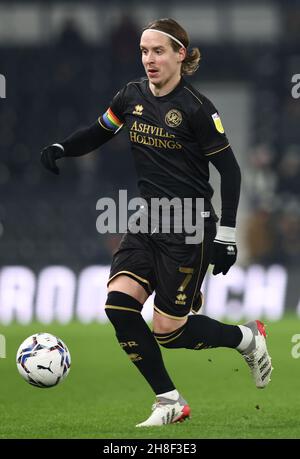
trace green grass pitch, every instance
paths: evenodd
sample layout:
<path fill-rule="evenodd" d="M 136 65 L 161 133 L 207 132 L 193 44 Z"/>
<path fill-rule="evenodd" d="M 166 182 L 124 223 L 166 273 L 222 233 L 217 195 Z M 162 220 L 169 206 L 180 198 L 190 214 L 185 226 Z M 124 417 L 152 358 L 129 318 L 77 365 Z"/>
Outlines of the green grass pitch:
<path fill-rule="evenodd" d="M 163 350 L 166 365 L 178 389 L 188 401 L 192 410 L 192 418 L 184 423 L 153 428 L 136 429 L 135 424 L 144 420 L 149 416 L 154 397 L 152 392 L 117 343 L 111 326 L 95 323 L 88 325 L 73 323 L 65 326 L 54 324 L 48 326 L 34 323 L 29 326 L 13 325 L 0 327 L 0 333 L 6 336 L 6 359 L 0 359 L 0 438 L 102 438 L 107 439 L 160 438 L 167 439 L 226 438 L 300 438 L 300 400 L 299 393 L 300 359 L 292 358 L 292 335 L 300 333 L 300 321 L 295 317 L 289 317 L 277 322 L 269 322 L 267 327 L 269 348 L 273 361 L 274 370 L 271 383 L 266 389 L 260 390 L 255 387 L 246 364 L 235 350 L 221 349 L 200 351 L 182 350 Z M 62 384 L 50 389 L 40 389 L 29 385 L 18 374 L 15 362 L 16 349 L 24 339 L 35 332 L 50 332 L 62 338 L 70 348 L 72 364 L 69 376 Z"/>

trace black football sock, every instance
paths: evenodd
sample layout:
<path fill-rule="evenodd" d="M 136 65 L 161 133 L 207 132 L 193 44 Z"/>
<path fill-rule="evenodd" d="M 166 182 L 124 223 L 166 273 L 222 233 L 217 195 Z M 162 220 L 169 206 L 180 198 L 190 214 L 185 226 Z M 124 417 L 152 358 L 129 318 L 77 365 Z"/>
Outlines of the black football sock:
<path fill-rule="evenodd" d="M 185 325 L 170 333 L 166 333 L 162 334 L 154 333 L 155 338 L 160 345 L 167 348 L 185 348 L 198 350 L 199 349 L 215 348 L 220 347 L 236 348 L 242 340 L 242 332 L 238 326 L 228 325 L 203 315 L 196 315 L 192 316 L 188 316 L 188 319 Z"/>
<path fill-rule="evenodd" d="M 108 294 L 105 310 L 108 317 L 115 329 L 117 338 L 121 346 L 138 369 L 150 385 L 156 395 L 176 389 L 165 368 L 160 349 L 151 331 L 144 320 L 141 314 L 142 304 L 129 295 L 117 291 L 113 291 Z"/>

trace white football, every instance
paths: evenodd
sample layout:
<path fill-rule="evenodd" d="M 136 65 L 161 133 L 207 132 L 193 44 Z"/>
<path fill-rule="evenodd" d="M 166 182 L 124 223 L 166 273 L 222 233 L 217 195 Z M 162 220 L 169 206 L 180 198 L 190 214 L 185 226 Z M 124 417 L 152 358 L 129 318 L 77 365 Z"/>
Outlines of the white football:
<path fill-rule="evenodd" d="M 62 340 L 48 333 L 37 333 L 24 340 L 17 352 L 16 360 L 19 373 L 27 382 L 37 387 L 46 388 L 54 386 L 64 380 L 70 371 L 71 359 L 70 353 L 67 347 Z"/>

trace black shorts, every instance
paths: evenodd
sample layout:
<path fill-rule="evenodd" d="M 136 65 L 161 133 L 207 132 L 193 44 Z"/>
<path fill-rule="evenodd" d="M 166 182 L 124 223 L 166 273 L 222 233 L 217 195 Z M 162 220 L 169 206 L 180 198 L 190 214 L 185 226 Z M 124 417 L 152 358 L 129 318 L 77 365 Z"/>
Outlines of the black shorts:
<path fill-rule="evenodd" d="M 214 221 L 207 221 L 205 225 L 203 242 L 199 244 L 185 244 L 185 234 L 165 233 L 144 234 L 140 233 L 134 234 L 129 232 L 124 235 L 117 251 L 114 255 L 108 283 L 117 276 L 122 274 L 127 275 L 141 284 L 149 295 L 155 290 L 154 309 L 159 313 L 168 317 L 180 319 L 188 315 L 192 308 L 197 306 L 197 302 L 201 302 L 201 296 L 200 289 L 210 261 L 212 245 L 216 232 L 216 225 Z"/>

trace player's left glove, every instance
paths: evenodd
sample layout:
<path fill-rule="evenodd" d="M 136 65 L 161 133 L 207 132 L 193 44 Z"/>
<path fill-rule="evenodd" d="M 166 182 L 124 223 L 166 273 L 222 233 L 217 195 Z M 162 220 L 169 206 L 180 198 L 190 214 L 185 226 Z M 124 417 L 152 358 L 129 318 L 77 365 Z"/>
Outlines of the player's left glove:
<path fill-rule="evenodd" d="M 235 238 L 235 228 L 223 226 L 220 226 L 218 229 L 217 234 L 213 243 L 211 262 L 214 266 L 213 275 L 221 274 L 226 275 L 230 268 L 235 262 L 237 258 L 237 250 Z"/>

